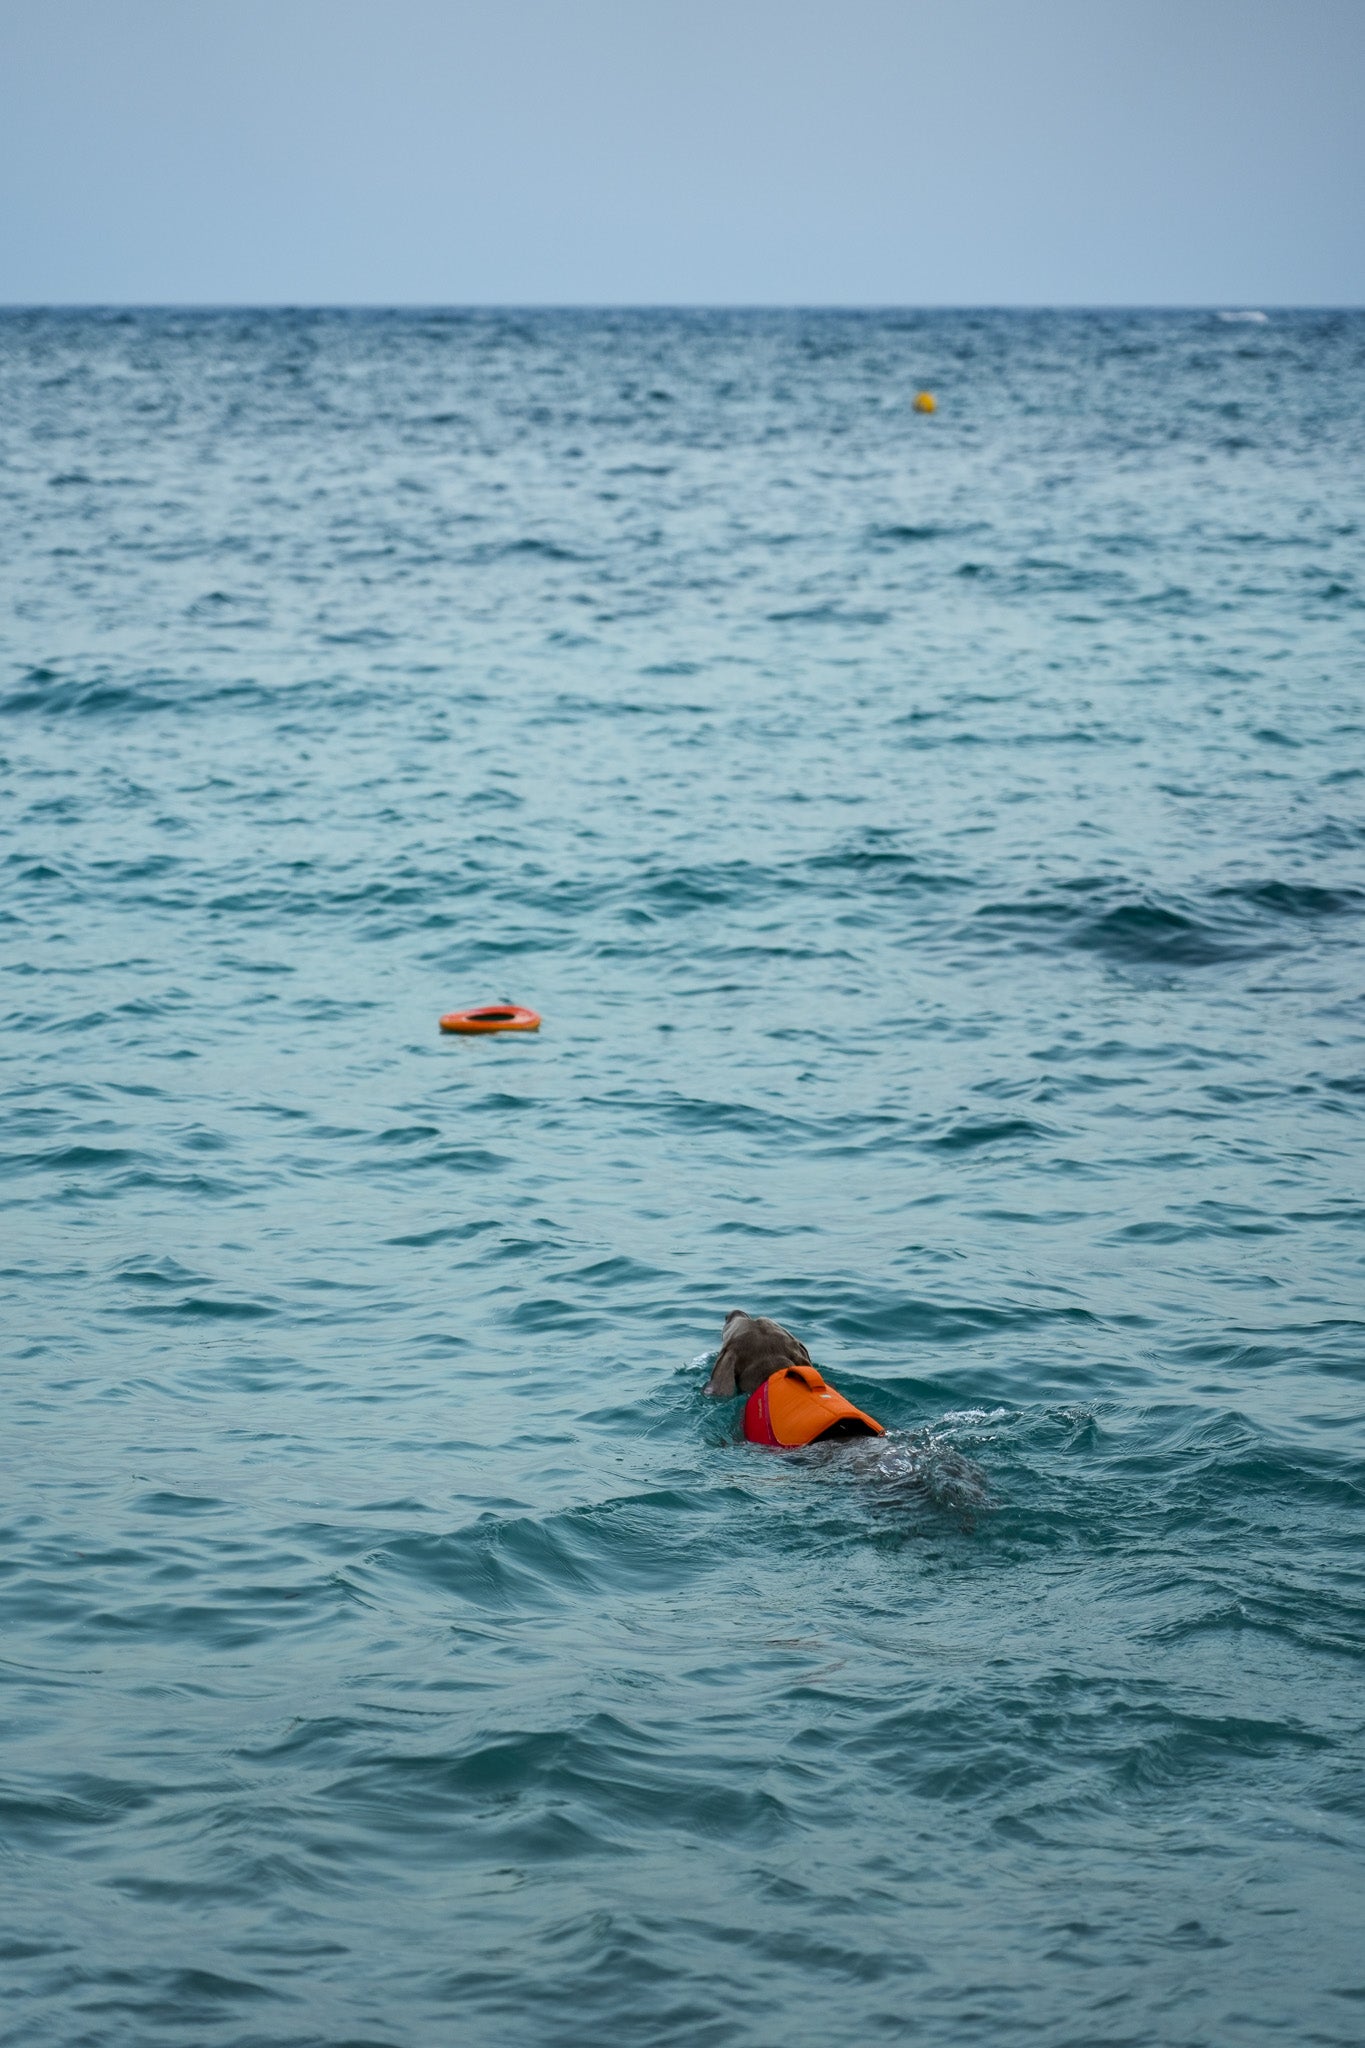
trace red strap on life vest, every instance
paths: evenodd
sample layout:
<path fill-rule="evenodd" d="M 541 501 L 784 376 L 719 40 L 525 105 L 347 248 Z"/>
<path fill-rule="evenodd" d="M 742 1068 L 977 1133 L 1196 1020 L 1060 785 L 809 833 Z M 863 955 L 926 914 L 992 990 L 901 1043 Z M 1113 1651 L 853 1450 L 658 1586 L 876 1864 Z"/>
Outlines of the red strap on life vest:
<path fill-rule="evenodd" d="M 778 1446 L 779 1441 L 772 1428 L 768 1396 L 768 1382 L 766 1378 L 747 1401 L 743 1418 L 743 1429 L 745 1438 L 750 1441 L 770 1446 Z"/>

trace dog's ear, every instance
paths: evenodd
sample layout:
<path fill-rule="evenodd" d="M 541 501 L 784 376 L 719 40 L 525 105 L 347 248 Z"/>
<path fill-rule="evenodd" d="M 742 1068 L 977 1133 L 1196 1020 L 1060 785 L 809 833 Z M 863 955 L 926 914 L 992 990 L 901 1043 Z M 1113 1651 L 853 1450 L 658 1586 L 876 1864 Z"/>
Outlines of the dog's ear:
<path fill-rule="evenodd" d="M 735 1340 L 750 1321 L 745 1311 L 733 1308 L 726 1316 L 722 1330 L 722 1340 L 705 1390 L 707 1394 L 728 1399 L 736 1393 Z"/>
<path fill-rule="evenodd" d="M 733 1397 L 737 1390 L 735 1382 L 734 1355 L 723 1344 L 715 1362 L 705 1390 L 707 1394 L 726 1399 Z"/>

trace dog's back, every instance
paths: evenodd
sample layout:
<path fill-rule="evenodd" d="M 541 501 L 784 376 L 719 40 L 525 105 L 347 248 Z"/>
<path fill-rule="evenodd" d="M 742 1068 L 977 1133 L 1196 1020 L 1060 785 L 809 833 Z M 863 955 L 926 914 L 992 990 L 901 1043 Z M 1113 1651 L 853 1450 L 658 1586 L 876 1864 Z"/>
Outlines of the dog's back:
<path fill-rule="evenodd" d="M 752 1394 L 771 1374 L 790 1364 L 811 1365 L 807 1348 L 791 1333 L 769 1318 L 750 1316 L 742 1310 L 732 1310 L 725 1320 L 721 1344 L 706 1391 L 721 1398 Z"/>

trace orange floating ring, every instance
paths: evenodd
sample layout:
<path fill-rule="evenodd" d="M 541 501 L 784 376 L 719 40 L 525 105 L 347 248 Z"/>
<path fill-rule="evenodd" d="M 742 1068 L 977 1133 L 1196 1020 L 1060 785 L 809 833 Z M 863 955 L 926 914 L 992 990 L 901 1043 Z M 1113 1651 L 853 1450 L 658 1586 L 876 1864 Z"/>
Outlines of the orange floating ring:
<path fill-rule="evenodd" d="M 479 1034 L 507 1031 L 537 1031 L 542 1021 L 539 1014 L 529 1008 L 508 1004 L 475 1007 L 452 1012 L 442 1016 L 439 1021 L 441 1032 L 465 1034 Z"/>

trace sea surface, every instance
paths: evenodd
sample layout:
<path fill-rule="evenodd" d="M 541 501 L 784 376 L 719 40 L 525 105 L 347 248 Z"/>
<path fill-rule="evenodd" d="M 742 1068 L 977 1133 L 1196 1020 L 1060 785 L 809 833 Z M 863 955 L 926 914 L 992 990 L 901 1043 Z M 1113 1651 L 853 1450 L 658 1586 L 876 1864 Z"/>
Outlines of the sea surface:
<path fill-rule="evenodd" d="M 1196 313 L 41 312 L 0 316 L 0 1727 L 0 2043 L 15 2048 L 829 2048 L 829 2044 L 1360 2044 L 1365 2013 L 1365 314 Z M 731 1307 L 777 1315 L 889 1437 L 783 1456 L 743 1444 L 737 1409 L 700 1391 Z M 544 1013 L 538 1036 L 442 1037 L 443 1011 L 504 996 Z"/>

